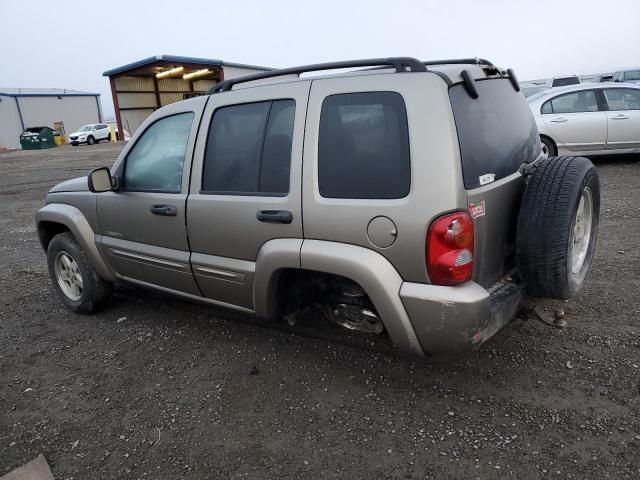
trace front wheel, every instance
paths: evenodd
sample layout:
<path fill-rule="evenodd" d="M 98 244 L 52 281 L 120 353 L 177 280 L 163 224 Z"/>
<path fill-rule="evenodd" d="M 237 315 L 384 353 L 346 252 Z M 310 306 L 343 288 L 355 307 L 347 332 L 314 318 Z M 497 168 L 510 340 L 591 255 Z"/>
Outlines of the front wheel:
<path fill-rule="evenodd" d="M 591 161 L 583 157 L 551 157 L 541 161 L 529 179 L 523 199 L 518 221 L 516 245 L 516 255 L 518 267 L 528 293 L 534 296 L 564 299 L 572 297 L 579 291 L 590 269 L 595 249 L 600 213 L 600 189 L 597 171 Z"/>
<path fill-rule="evenodd" d="M 70 232 L 65 232 L 55 236 L 51 241 L 47 249 L 47 260 L 49 273 L 57 292 L 65 305 L 74 312 L 81 313 L 93 313 L 104 307 L 112 295 L 112 284 L 100 278 L 80 246 Z"/>
<path fill-rule="evenodd" d="M 87 144 L 89 145 L 93 145 L 95 142 L 95 140 L 93 136 L 89 136 L 87 139 Z"/>

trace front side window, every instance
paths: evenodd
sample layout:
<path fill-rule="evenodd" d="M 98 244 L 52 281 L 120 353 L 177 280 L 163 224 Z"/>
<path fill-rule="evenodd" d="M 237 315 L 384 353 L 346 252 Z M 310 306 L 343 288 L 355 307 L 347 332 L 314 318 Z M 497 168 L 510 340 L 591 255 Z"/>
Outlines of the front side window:
<path fill-rule="evenodd" d="M 604 89 L 605 96 L 609 110 L 615 111 L 616 110 L 640 110 L 640 90 L 623 88 L 617 88 L 613 89 Z"/>
<path fill-rule="evenodd" d="M 327 198 L 381 199 L 404 198 L 410 191 L 410 151 L 406 107 L 401 95 L 394 92 L 368 92 L 333 95 L 323 101 L 321 112 L 318 148 L 318 179 L 320 194 Z"/>
<path fill-rule="evenodd" d="M 203 193 L 285 195 L 288 193 L 295 112 L 295 100 L 277 100 L 223 107 L 216 110 L 209 128 L 203 171 L 202 187 Z"/>
<path fill-rule="evenodd" d="M 595 91 L 591 90 L 584 90 L 565 94 L 554 98 L 550 101 L 552 113 L 556 114 L 567 113 L 598 112 L 598 105 Z"/>
<path fill-rule="evenodd" d="M 177 193 L 181 192 L 182 175 L 185 156 L 194 114 L 190 112 L 162 118 L 151 125 L 141 136 L 128 154 L 125 164 L 124 181 L 123 189 L 138 191 L 151 191 Z"/>

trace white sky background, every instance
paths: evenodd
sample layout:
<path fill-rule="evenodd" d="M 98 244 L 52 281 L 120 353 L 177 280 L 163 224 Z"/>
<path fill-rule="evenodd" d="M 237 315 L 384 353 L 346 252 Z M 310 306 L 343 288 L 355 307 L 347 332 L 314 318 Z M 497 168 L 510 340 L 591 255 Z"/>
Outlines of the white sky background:
<path fill-rule="evenodd" d="M 182 1 L 173 0 L 123 1 L 119 0 L 95 1 L 0 0 L 0 87 L 52 87 L 101 92 L 104 114 L 111 117 L 113 108 L 108 81 L 101 72 L 156 54 L 193 56 L 275 67 L 359 58 L 391 56 L 413 56 L 424 60 L 460 57 L 484 57 L 505 68 L 512 67 L 521 80 L 550 77 L 555 75 L 597 73 L 625 67 L 640 67 L 640 0 L 536 0 L 421 0 L 350 1 L 346 0 Z"/>

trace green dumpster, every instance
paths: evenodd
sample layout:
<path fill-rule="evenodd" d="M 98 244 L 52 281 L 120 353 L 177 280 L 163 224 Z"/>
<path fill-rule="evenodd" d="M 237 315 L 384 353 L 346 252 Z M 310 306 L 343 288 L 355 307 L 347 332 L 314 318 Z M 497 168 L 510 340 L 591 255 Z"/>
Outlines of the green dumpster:
<path fill-rule="evenodd" d="M 51 127 L 31 127 L 26 129 L 20 136 L 20 143 L 23 150 L 29 150 L 51 148 L 56 146 L 54 139 L 54 131 Z"/>

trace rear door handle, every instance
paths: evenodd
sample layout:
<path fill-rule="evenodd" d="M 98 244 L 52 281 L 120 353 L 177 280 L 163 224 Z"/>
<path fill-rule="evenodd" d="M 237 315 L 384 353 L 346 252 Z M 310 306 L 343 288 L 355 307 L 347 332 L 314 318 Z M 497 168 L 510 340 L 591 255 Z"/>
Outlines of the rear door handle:
<path fill-rule="evenodd" d="M 567 119 L 562 117 L 560 117 L 550 120 L 550 122 L 555 123 L 563 123 L 568 121 Z"/>
<path fill-rule="evenodd" d="M 293 217 L 292 213 L 290 211 L 278 210 L 263 210 L 257 212 L 256 215 L 257 220 L 267 223 L 279 223 L 288 224 L 292 223 Z"/>
<path fill-rule="evenodd" d="M 619 119 L 617 120 L 626 119 L 630 118 L 628 116 L 623 114 L 621 114 L 611 117 L 610 118 L 614 120 Z"/>
<path fill-rule="evenodd" d="M 173 205 L 157 204 L 150 206 L 150 210 L 152 214 L 166 216 L 177 216 L 177 207 Z"/>

